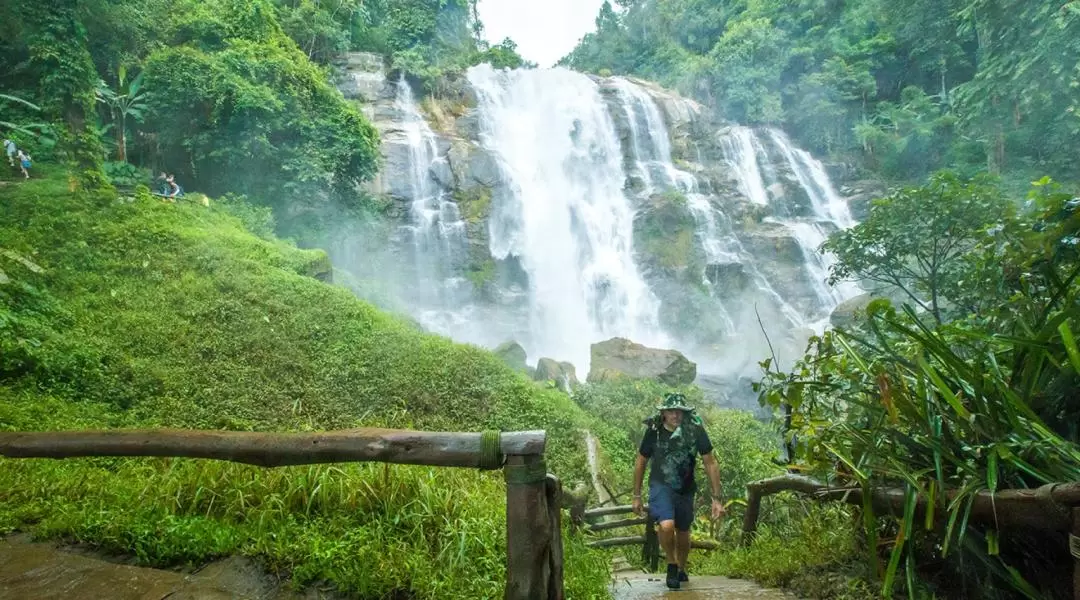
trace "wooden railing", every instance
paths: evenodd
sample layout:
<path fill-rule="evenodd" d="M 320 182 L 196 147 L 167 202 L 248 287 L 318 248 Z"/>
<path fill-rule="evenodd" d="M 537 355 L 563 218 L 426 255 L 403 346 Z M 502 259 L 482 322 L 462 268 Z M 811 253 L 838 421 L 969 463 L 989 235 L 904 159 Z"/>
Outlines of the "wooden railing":
<path fill-rule="evenodd" d="M 64 431 L 60 432 L 0 432 L 0 456 L 15 458 L 60 458 L 98 456 L 148 456 L 216 459 L 268 467 L 337 462 L 378 462 L 446 467 L 503 468 L 507 500 L 506 517 L 507 549 L 505 600 L 563 600 L 564 594 L 560 504 L 562 491 L 559 479 L 547 472 L 543 456 L 547 437 L 545 431 L 464 433 L 458 432 L 432 432 L 380 429 L 355 429 L 320 433 L 277 433 L 165 430 Z"/>
<path fill-rule="evenodd" d="M 968 519 L 971 523 L 991 525 L 1000 530 L 1023 530 L 1054 535 L 1067 534 L 1068 549 L 1074 560 L 1072 577 L 1074 600 L 1080 600 L 1080 482 L 1045 484 L 1039 488 L 1002 490 L 994 493 L 987 491 L 977 493 L 973 499 Z M 819 501 L 838 501 L 863 506 L 863 493 L 859 487 L 831 487 L 807 477 L 796 475 L 786 475 L 747 484 L 747 507 L 744 515 L 742 545 L 752 543 L 760 513 L 761 498 L 784 491 L 793 491 Z M 904 517 L 907 494 L 903 488 L 875 488 L 870 493 L 870 504 L 876 514 Z M 927 499 L 919 498 L 915 506 L 915 518 L 921 521 L 927 514 Z M 935 517 L 935 526 L 942 527 L 945 523 L 945 516 L 939 512 Z"/>
<path fill-rule="evenodd" d="M 643 535 L 603 538 L 590 541 L 585 544 L 590 547 L 607 547 L 637 545 L 642 545 L 642 560 L 652 573 L 658 571 L 660 552 L 656 524 L 648 510 L 648 506 L 644 507 L 646 516 L 640 517 L 633 514 L 632 506 L 627 505 L 594 508 L 581 511 L 577 518 L 589 533 L 644 525 Z M 691 540 L 691 547 L 699 549 L 716 549 L 720 546 L 712 540 Z M 628 518 L 604 521 L 601 518 L 625 514 L 633 515 Z M 576 516 L 573 507 L 571 507 L 572 518 Z"/>

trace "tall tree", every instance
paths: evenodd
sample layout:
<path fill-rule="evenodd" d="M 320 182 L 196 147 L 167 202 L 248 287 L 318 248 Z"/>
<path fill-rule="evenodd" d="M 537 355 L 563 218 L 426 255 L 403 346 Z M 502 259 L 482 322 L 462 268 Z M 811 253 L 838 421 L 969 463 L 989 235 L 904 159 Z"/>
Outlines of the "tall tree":
<path fill-rule="evenodd" d="M 952 293 L 967 267 L 964 256 L 987 236 L 989 227 L 1001 224 L 1010 213 L 1011 205 L 994 184 L 982 177 L 966 182 L 950 172 L 933 175 L 926 186 L 904 188 L 873 203 L 868 218 L 854 227 L 834 233 L 823 246 L 823 250 L 834 253 L 838 262 L 832 266 L 830 282 L 852 279 L 894 286 L 939 323 L 944 321 L 944 301 L 957 299 Z"/>
<path fill-rule="evenodd" d="M 78 0 L 60 0 L 48 3 L 39 3 L 28 0 L 20 0 L 14 3 L 24 25 L 24 39 L 29 57 L 29 67 L 39 78 L 39 95 L 43 100 L 43 108 L 53 117 L 62 121 L 64 126 L 60 128 L 60 150 L 76 169 L 76 181 L 87 187 L 94 187 L 105 183 L 100 174 L 102 150 L 100 141 L 87 122 L 93 114 L 99 77 L 87 47 L 86 35 L 78 16 Z"/>

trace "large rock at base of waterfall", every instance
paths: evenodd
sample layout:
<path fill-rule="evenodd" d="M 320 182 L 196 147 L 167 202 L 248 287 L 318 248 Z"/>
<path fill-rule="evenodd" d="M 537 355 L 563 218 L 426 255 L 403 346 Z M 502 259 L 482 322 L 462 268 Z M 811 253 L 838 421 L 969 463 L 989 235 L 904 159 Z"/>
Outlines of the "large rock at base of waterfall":
<path fill-rule="evenodd" d="M 502 361 L 512 368 L 518 371 L 526 372 L 530 371 L 526 362 L 527 358 L 527 354 L 525 350 L 519 343 L 511 340 L 500 345 L 493 351 Z"/>
<path fill-rule="evenodd" d="M 574 365 L 568 362 L 559 362 L 549 358 L 540 358 L 538 362 L 536 370 L 533 376 L 534 380 L 539 381 L 555 381 L 560 390 L 569 393 L 579 384 Z"/>
<path fill-rule="evenodd" d="M 655 379 L 672 386 L 691 384 L 696 377 L 697 371 L 696 364 L 690 361 L 678 351 L 650 348 L 623 338 L 612 339 L 591 345 L 591 366 L 587 381 L 592 382 L 608 381 L 625 377 L 635 379 Z"/>
<path fill-rule="evenodd" d="M 866 308 L 874 298 L 870 293 L 864 293 L 853 297 L 841 303 L 835 307 L 830 315 L 830 323 L 833 327 L 840 328 L 848 327 L 854 323 L 859 315 L 864 312 Z"/>

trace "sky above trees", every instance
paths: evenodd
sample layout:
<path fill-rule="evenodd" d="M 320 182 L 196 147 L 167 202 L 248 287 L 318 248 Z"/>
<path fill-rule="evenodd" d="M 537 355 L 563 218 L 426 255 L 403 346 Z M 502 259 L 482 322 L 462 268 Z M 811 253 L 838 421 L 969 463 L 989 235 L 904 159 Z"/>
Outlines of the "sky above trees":
<path fill-rule="evenodd" d="M 517 43 L 517 49 L 524 59 L 537 63 L 541 67 L 549 67 L 572 50 L 583 35 L 595 29 L 595 19 L 603 0 L 548 0 L 544 2 L 535 2 L 528 0 L 480 0 L 478 7 L 479 16 L 484 25 L 485 36 L 491 43 L 498 43 L 508 36 Z"/>

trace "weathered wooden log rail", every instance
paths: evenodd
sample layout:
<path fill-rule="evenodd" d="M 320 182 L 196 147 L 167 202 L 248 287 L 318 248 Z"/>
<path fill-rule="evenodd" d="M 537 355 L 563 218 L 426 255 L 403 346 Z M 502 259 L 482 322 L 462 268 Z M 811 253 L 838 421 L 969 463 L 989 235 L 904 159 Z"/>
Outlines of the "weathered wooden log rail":
<path fill-rule="evenodd" d="M 561 524 L 561 482 L 548 472 L 543 457 L 547 438 L 544 431 L 466 433 L 462 432 L 431 432 L 367 428 L 315 433 L 278 433 L 166 430 L 66 431 L 52 432 L 0 432 L 0 456 L 12 458 L 62 458 L 100 456 L 147 456 L 215 459 L 267 467 L 338 462 L 376 462 L 447 467 L 466 467 L 503 470 L 507 493 L 506 523 L 507 549 L 505 600 L 564 600 Z"/>
<path fill-rule="evenodd" d="M 994 493 L 987 491 L 977 492 L 972 501 L 969 521 L 973 523 L 990 524 L 1001 530 L 1023 530 L 1054 534 L 1067 533 L 1069 542 L 1069 550 L 1074 560 L 1073 574 L 1074 600 L 1080 600 L 1080 482 L 1046 484 L 1038 488 L 1002 490 Z M 747 484 L 747 502 L 742 531 L 742 544 L 746 545 L 752 542 L 757 527 L 762 497 L 785 491 L 793 491 L 819 501 L 839 501 L 861 506 L 864 502 L 861 488 L 835 488 L 807 477 L 796 475 L 786 475 Z M 875 488 L 870 491 L 870 504 L 876 514 L 903 517 L 907 492 L 900 488 Z M 916 499 L 915 520 L 924 520 L 929 502 L 924 496 Z M 948 517 L 940 511 L 934 515 L 935 527 L 943 527 Z M 949 492 L 947 498 L 952 499 L 957 492 Z"/>
<path fill-rule="evenodd" d="M 634 513 L 631 504 L 590 509 L 582 512 L 581 517 L 587 531 L 596 532 L 640 525 L 645 525 L 644 535 L 604 538 L 590 541 L 585 545 L 598 548 L 637 545 L 642 545 L 642 559 L 648 566 L 651 571 L 656 572 L 659 566 L 660 547 L 654 520 L 648 512 L 648 506 L 644 506 L 646 517 L 634 517 L 612 521 L 596 522 L 603 517 Z M 691 548 L 715 550 L 720 544 L 710 540 L 691 540 Z"/>

